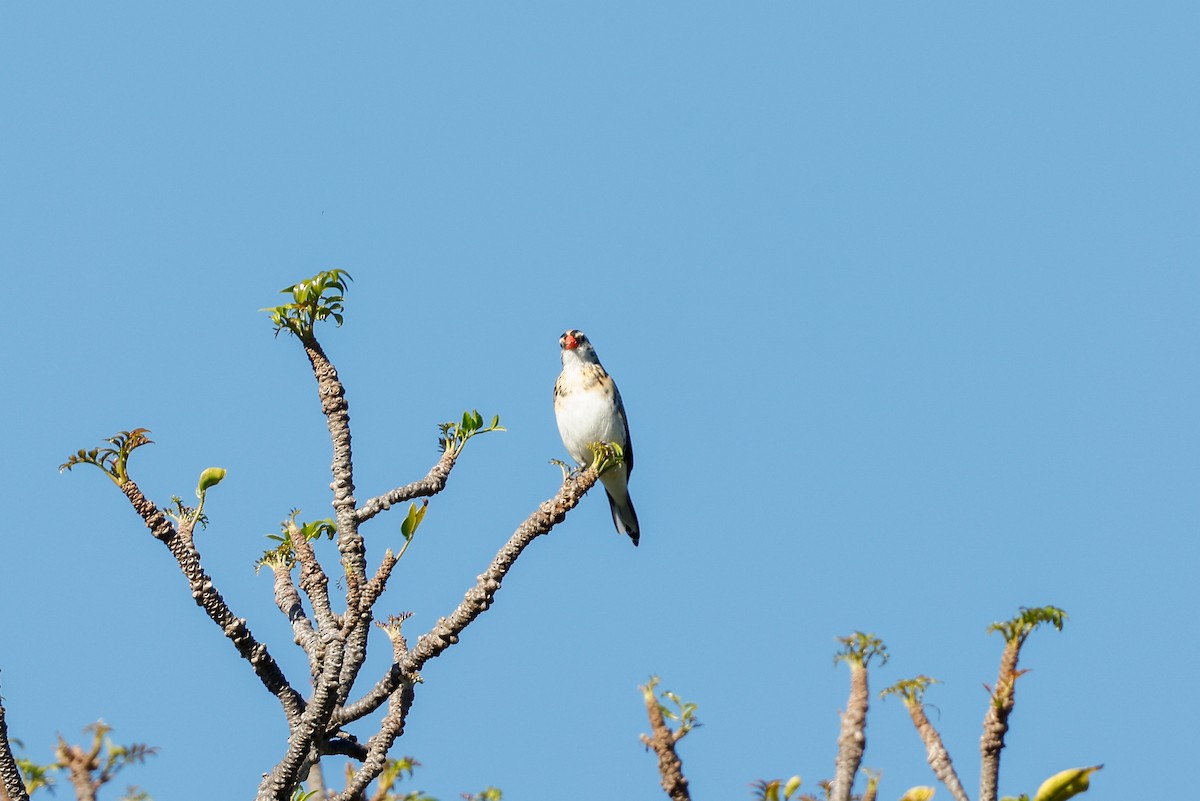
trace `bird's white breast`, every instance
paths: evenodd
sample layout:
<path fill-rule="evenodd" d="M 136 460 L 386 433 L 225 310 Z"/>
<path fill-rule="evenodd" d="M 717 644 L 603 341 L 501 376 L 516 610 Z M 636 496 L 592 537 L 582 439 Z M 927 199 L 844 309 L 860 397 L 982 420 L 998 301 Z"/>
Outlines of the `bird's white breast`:
<path fill-rule="evenodd" d="M 556 404 L 556 418 L 561 437 L 571 457 L 581 464 L 590 463 L 593 457 L 588 445 L 600 441 L 614 442 L 622 447 L 626 447 L 624 423 L 617 408 L 611 381 L 597 383 L 589 382 L 584 370 L 566 370 L 563 375 Z"/>

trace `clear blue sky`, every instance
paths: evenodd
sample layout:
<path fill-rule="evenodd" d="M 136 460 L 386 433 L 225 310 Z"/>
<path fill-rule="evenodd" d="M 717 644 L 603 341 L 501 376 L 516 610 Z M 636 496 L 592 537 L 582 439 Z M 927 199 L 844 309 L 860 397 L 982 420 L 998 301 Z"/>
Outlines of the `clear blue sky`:
<path fill-rule="evenodd" d="M 9 523 L 0 539 L 0 678 L 11 730 L 33 758 L 48 758 L 53 739 L 99 718 L 162 752 L 127 776 L 160 799 L 247 798 L 283 751 L 279 707 L 193 602 L 173 562 L 102 474 L 56 472 L 67 455 L 123 428 L 150 427 L 157 444 L 134 455 L 133 475 L 158 503 L 191 492 L 201 468 L 228 467 L 198 543 L 221 591 L 298 682 L 306 672 L 254 560 L 293 505 L 311 519 L 328 515 L 329 444 L 308 368 L 295 342 L 273 338 L 263 308 L 290 282 L 336 266 L 352 272 L 347 325 L 321 334 L 348 387 L 362 499 L 422 475 L 436 458 L 436 424 L 475 406 L 510 429 L 472 443 L 381 602 L 381 612 L 411 610 L 413 635 L 450 611 L 509 534 L 559 483 L 551 394 L 563 329 L 585 329 L 625 396 L 638 460 L 630 487 L 644 530 L 639 550 L 615 533 L 599 492 L 521 558 L 490 611 L 428 669 L 397 752 L 424 762 L 413 784 L 447 801 L 493 783 L 513 801 L 659 798 L 637 685 L 653 673 L 699 708 L 703 725 L 680 746 L 697 800 L 746 798 L 752 780 L 801 773 L 809 789 L 831 773 L 847 670 L 831 666 L 836 637 L 861 628 L 885 639 L 894 658 L 872 676 L 875 689 L 920 672 L 943 679 L 927 700 L 974 798 L 981 722 L 1002 642 L 984 628 L 1025 605 L 1058 604 L 1072 616 L 1066 629 L 1030 641 L 1002 771 L 1002 793 L 1029 792 L 1059 768 L 1105 762 L 1089 799 L 1153 798 L 1175 792 L 1194 756 L 1198 531 L 1200 220 L 1200 13 L 1194 3 L 840 4 L 791 3 L 372 3 L 334 10 L 309 4 L 8 4 L 0 13 L 0 254 L 8 297 L 3 317 L 7 444 L 1 484 Z M 883 799 L 934 780 L 901 704 L 873 704 L 865 765 L 883 770 Z M 395 515 L 366 529 L 371 559 L 401 539 Z M 381 674 L 388 648 L 378 640 L 364 676 Z"/>

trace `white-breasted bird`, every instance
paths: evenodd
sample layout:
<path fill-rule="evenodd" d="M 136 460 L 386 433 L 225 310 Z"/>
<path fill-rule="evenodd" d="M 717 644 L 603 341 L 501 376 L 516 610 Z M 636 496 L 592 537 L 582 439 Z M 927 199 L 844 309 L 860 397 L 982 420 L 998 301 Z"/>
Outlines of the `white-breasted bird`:
<path fill-rule="evenodd" d="M 613 380 L 601 364 L 592 345 L 584 333 L 578 330 L 569 330 L 560 337 L 561 356 L 563 369 L 556 382 L 554 392 L 555 415 L 562 440 L 571 458 L 581 465 L 589 464 L 594 459 L 589 445 L 599 442 L 616 443 L 623 451 L 623 463 L 602 474 L 601 480 L 606 490 L 614 522 L 618 532 L 629 536 L 636 547 L 639 543 L 640 533 L 637 517 L 628 493 L 627 484 L 633 465 L 633 451 L 627 419 L 620 394 Z"/>

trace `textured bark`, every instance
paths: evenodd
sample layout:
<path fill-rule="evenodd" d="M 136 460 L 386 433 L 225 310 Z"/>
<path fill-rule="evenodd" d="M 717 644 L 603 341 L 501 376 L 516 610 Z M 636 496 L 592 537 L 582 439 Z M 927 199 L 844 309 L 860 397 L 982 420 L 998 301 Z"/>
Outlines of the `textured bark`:
<path fill-rule="evenodd" d="M 95 777 L 96 772 L 100 769 L 99 754 L 101 747 L 101 738 L 97 737 L 92 749 L 86 751 L 79 746 L 70 745 L 60 738 L 55 753 L 59 766 L 68 770 L 68 775 L 75 792 L 76 801 L 96 801 L 97 792 L 103 781 Z"/>
<path fill-rule="evenodd" d="M 443 490 L 461 449 L 448 448 L 423 479 L 391 490 L 357 507 L 348 402 L 337 371 L 311 333 L 298 333 L 312 369 L 331 441 L 331 488 L 340 571 L 334 577 L 345 592 L 345 608 L 340 614 L 341 600 L 330 598 L 330 582 L 311 545 L 296 525 L 290 525 L 292 550 L 300 569 L 294 577 L 290 565 L 267 562 L 274 572 L 274 601 L 291 623 L 294 640 L 308 655 L 313 690 L 307 701 L 292 687 L 271 655 L 228 606 L 203 568 L 193 537 L 194 520 L 184 519 L 175 525 L 129 480 L 121 488 L 152 534 L 171 551 L 190 586 L 194 600 L 217 625 L 280 703 L 287 719 L 289 734 L 285 754 L 258 787 L 258 801 L 288 801 L 302 779 L 308 776 L 324 754 L 345 754 L 363 763 L 340 798 L 358 798 L 386 765 L 388 751 L 403 731 L 421 667 L 457 642 L 462 631 L 491 605 L 505 577 L 526 546 L 563 520 L 599 478 L 595 470 L 587 469 L 567 477 L 555 496 L 541 504 L 515 531 L 449 616 L 441 619 L 410 648 L 396 630 L 392 668 L 360 701 L 346 704 L 367 655 L 368 634 L 378 600 L 399 557 L 389 552 L 368 580 L 365 545 L 358 526 L 403 501 L 435 495 Z M 376 734 L 363 745 L 340 729 L 377 709 L 389 705 Z"/>
<path fill-rule="evenodd" d="M 660 706 L 652 689 L 645 689 L 645 704 L 653 735 L 641 735 L 642 742 L 656 753 L 662 789 L 674 801 L 690 801 L 688 782 L 682 771 L 682 762 L 675 749 L 675 744 L 682 735 L 678 732 L 674 732 L 667 726 Z"/>
<path fill-rule="evenodd" d="M 970 801 L 954 768 L 949 755 L 938 733 L 926 716 L 923 705 L 917 701 L 906 702 L 906 706 L 927 750 L 927 759 L 935 775 L 943 784 L 957 801 Z"/>
<path fill-rule="evenodd" d="M 347 601 L 344 623 L 354 632 L 345 642 L 341 672 L 337 686 L 337 703 L 344 703 L 367 656 L 367 640 L 372 614 L 370 604 L 362 604 L 361 593 L 367 583 L 365 553 L 365 546 L 358 530 L 350 428 L 349 407 L 344 388 L 334 367 L 315 338 L 310 336 L 302 341 L 312 367 L 332 443 L 331 485 L 337 534 L 337 545 L 346 577 Z M 353 617 L 355 626 L 348 626 Z"/>
<path fill-rule="evenodd" d="M 294 642 L 304 650 L 309 659 L 310 673 L 314 679 L 319 671 L 318 656 L 319 642 L 317 633 L 305 612 L 297 589 L 291 578 L 291 568 L 282 566 L 272 568 L 274 573 L 274 595 L 276 604 L 292 624 Z"/>
<path fill-rule="evenodd" d="M 327 729 L 329 720 L 336 703 L 337 684 L 341 669 L 344 644 L 336 634 L 323 634 L 324 645 L 321 674 L 317 678 L 315 689 L 298 723 L 292 728 L 288 741 L 288 748 L 283 758 L 270 773 L 265 776 L 256 797 L 258 801 L 287 801 L 318 754 Z"/>
<path fill-rule="evenodd" d="M 850 801 L 854 780 L 863 758 L 866 743 L 865 730 L 869 698 L 867 669 L 862 665 L 851 661 L 851 690 L 845 711 L 842 715 L 838 754 L 835 765 L 835 776 L 830 797 L 831 801 Z"/>
<path fill-rule="evenodd" d="M 4 801 L 28 801 L 29 797 L 22 779 L 10 746 L 4 708 L 0 700 L 0 798 Z"/>
<path fill-rule="evenodd" d="M 554 497 L 544 502 L 518 528 L 496 555 L 485 572 L 477 577 L 477 582 L 465 595 L 463 600 L 449 616 L 438 620 L 432 630 L 420 637 L 415 646 L 393 664 L 389 671 L 363 698 L 338 710 L 333 717 L 333 724 L 339 726 L 354 721 L 378 709 L 402 684 L 406 676 L 417 674 L 428 661 L 435 658 L 456 642 L 466 626 L 490 606 L 504 578 L 522 551 L 537 537 L 550 532 L 580 501 L 584 495 L 597 481 L 597 472 L 589 468 L 567 479 Z"/>
<path fill-rule="evenodd" d="M 220 628 L 225 635 L 234 645 L 240 656 L 248 661 L 267 690 L 278 698 L 290 725 L 299 719 L 304 710 L 304 700 L 290 684 L 264 644 L 255 639 L 246 625 L 246 621 L 235 616 L 200 565 L 200 555 L 188 537 L 182 536 L 170 522 L 140 490 L 133 480 L 128 480 L 120 487 L 154 537 L 164 543 L 176 559 L 191 588 L 193 599 Z"/>
<path fill-rule="evenodd" d="M 1005 747 L 1005 736 L 1009 727 L 1008 720 L 1014 706 L 1015 682 L 1019 675 L 1017 669 L 1020 647 L 1024 638 L 1019 637 L 1008 641 L 1002 655 L 998 677 L 984 721 L 981 742 L 981 756 L 980 801 L 996 801 L 998 790 L 998 782 L 1001 750 Z"/>
<path fill-rule="evenodd" d="M 446 485 L 448 477 L 456 462 L 458 453 L 447 450 L 424 478 L 390 491 L 380 496 L 370 499 L 359 507 L 356 514 L 359 523 L 367 521 L 396 504 L 424 497 L 431 497 L 442 491 Z"/>

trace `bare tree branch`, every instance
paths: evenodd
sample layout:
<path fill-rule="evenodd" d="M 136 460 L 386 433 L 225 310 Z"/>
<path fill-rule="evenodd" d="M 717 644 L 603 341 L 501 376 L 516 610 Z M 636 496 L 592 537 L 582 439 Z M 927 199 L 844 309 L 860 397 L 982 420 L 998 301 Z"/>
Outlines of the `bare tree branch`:
<path fill-rule="evenodd" d="M 337 687 L 336 704 L 344 703 L 367 656 L 367 641 L 372 614 L 370 605 L 363 603 L 360 595 L 367 582 L 364 544 L 358 529 L 354 483 L 349 407 L 344 388 L 333 365 L 314 336 L 309 332 L 301 340 L 312 367 L 331 440 L 333 457 L 331 466 L 333 501 L 337 531 L 337 545 L 346 577 L 346 609 L 343 621 L 351 635 L 343 641 L 342 665 Z"/>
<path fill-rule="evenodd" d="M 310 334 L 302 342 L 317 381 L 318 391 L 331 439 L 333 454 L 331 470 L 332 476 L 333 505 L 337 527 L 338 548 L 348 573 L 366 581 L 363 543 L 357 529 L 357 517 L 355 509 L 353 466 L 349 420 L 349 406 L 336 370 L 315 338 Z"/>
<path fill-rule="evenodd" d="M 950 757 L 939 734 L 928 719 L 920 702 L 906 705 L 911 717 L 926 747 L 928 762 L 935 775 L 943 784 L 957 801 L 970 801 L 954 768 Z"/>
<path fill-rule="evenodd" d="M 191 588 L 193 598 L 231 641 L 241 656 L 248 661 L 267 690 L 278 698 L 290 725 L 299 720 L 304 710 L 304 701 L 297 691 L 292 687 L 264 644 L 257 641 L 248 628 L 245 620 L 234 615 L 200 564 L 200 555 L 188 537 L 183 537 L 157 507 L 144 496 L 135 482 L 130 479 L 121 484 L 121 488 L 154 537 L 164 543 L 172 553 Z"/>
<path fill-rule="evenodd" d="M 324 647 L 321 673 L 317 678 L 314 691 L 297 725 L 292 727 L 285 755 L 272 771 L 264 777 L 256 797 L 260 801 L 287 801 L 318 751 L 319 740 L 323 740 L 331 714 L 336 704 L 337 685 L 343 662 L 344 640 L 335 633 L 323 632 L 322 637 Z"/>
<path fill-rule="evenodd" d="M 1015 703 L 1015 683 L 1020 674 L 1017 669 L 1020 646 L 1020 641 L 1012 640 L 1007 643 L 1001 658 L 999 673 L 984 722 L 981 740 L 981 754 L 980 801 L 996 801 L 998 790 L 1000 755 L 1005 745 L 1005 736 L 1008 730 L 1008 720 Z"/>
<path fill-rule="evenodd" d="M 869 701 L 868 678 L 868 665 L 871 659 L 878 657 L 885 665 L 889 657 L 886 647 L 880 639 L 871 634 L 856 631 L 852 636 L 838 638 L 844 647 L 835 657 L 835 663 L 841 661 L 847 663 L 851 672 L 851 687 L 846 709 L 842 716 L 834 778 L 829 798 L 833 801 L 850 801 L 854 780 L 863 758 L 866 744 L 865 728 Z"/>
<path fill-rule="evenodd" d="M 1005 648 L 1002 654 L 996 686 L 991 691 L 991 700 L 984 720 L 981 748 L 980 801 L 995 801 L 998 793 L 999 763 L 1008 727 L 1008 720 L 1015 705 L 1015 683 L 1024 672 L 1017 669 L 1020 651 L 1030 634 L 1043 625 L 1049 624 L 1060 631 L 1068 615 L 1061 609 L 1053 606 L 1030 608 L 1022 608 L 1017 616 L 1007 621 L 992 624 L 988 631 L 1001 633 L 1005 639 Z"/>
<path fill-rule="evenodd" d="M 849 801 L 855 776 L 861 764 L 866 745 L 865 728 L 869 698 L 867 670 L 865 665 L 851 662 L 851 688 L 846 709 L 842 716 L 835 773 L 830 801 Z"/>
<path fill-rule="evenodd" d="M 682 728 L 673 732 L 667 725 L 652 683 L 642 687 L 647 712 L 653 735 L 642 734 L 639 739 L 657 754 L 661 785 L 668 796 L 674 801 L 690 801 L 688 782 L 683 773 L 681 760 L 676 752 L 675 745 L 686 732 Z"/>
<path fill-rule="evenodd" d="M 55 753 L 59 765 L 67 769 L 69 778 L 74 788 L 77 801 L 95 801 L 97 791 L 101 783 L 98 778 L 92 775 L 101 768 L 98 758 L 101 746 L 101 737 L 95 738 L 91 749 L 85 751 L 81 746 L 70 745 L 60 735 Z"/>
<path fill-rule="evenodd" d="M 358 522 L 362 523 L 367 521 L 396 504 L 422 497 L 431 497 L 441 492 L 446 485 L 448 477 L 456 462 L 459 453 L 448 449 L 423 479 L 408 484 L 371 499 L 360 506 L 356 513 Z"/>
<path fill-rule="evenodd" d="M 414 699 L 414 677 L 410 676 L 403 679 L 399 688 L 390 696 L 388 713 L 381 724 L 379 732 L 368 741 L 367 748 L 368 753 L 360 769 L 350 778 L 344 791 L 335 796 L 335 801 L 352 801 L 360 797 L 370 783 L 381 774 L 387 764 L 387 756 L 393 743 L 403 732 L 407 716 Z M 399 662 L 407 651 L 407 644 L 400 628 L 406 615 L 391 618 L 388 623 L 381 626 L 392 640 L 394 661 Z"/>
<path fill-rule="evenodd" d="M 6 711 L 0 698 L 0 781 L 0 792 L 4 801 L 28 801 L 29 797 L 22 779 L 21 774 L 11 750 L 6 721 Z"/>
<path fill-rule="evenodd" d="M 425 664 L 456 642 L 466 626 L 490 606 L 505 576 L 523 550 L 537 537 L 550 532 L 582 498 L 598 479 L 597 471 L 589 467 L 566 479 L 555 496 L 542 503 L 516 530 L 450 616 L 438 620 L 432 630 L 420 637 L 418 641 L 363 698 L 338 710 L 333 717 L 333 725 L 340 726 L 358 719 L 378 709 L 401 685 L 405 676 L 417 674 Z"/>
<path fill-rule="evenodd" d="M 276 604 L 292 624 L 294 642 L 304 650 L 309 659 L 310 673 L 315 679 L 318 670 L 318 636 L 310 620 L 304 610 L 297 588 L 292 580 L 291 565 L 287 564 L 266 562 L 267 566 L 274 572 L 274 596 Z"/>

